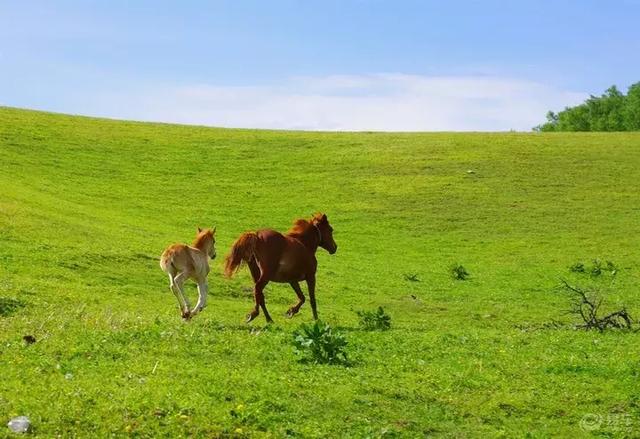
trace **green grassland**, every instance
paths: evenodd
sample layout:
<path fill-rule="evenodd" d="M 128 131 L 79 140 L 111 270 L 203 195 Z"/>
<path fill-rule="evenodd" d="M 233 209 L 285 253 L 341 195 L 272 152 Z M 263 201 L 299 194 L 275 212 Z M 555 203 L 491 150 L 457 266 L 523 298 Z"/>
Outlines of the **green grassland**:
<path fill-rule="evenodd" d="M 543 327 L 549 321 L 573 322 L 567 294 L 558 289 L 561 277 L 580 285 L 597 285 L 606 299 L 605 309 L 625 305 L 634 317 L 640 317 L 640 133 L 329 133 L 223 129 L 103 120 L 0 108 L 0 435 L 9 434 L 6 423 L 12 416 L 29 415 L 35 436 L 236 437 L 517 437 L 640 436 L 640 332 L 612 331 L 602 333 Z M 233 281 L 222 278 L 222 258 L 241 231 L 267 227 L 285 231 L 296 217 L 309 217 L 315 210 L 328 213 L 339 249 L 333 257 L 320 249 L 317 294 L 320 317 L 347 336 L 352 367 L 300 363 L 289 341 L 299 324 L 313 320 L 307 303 L 293 320 L 283 316 L 296 297 L 288 285 L 268 284 L 265 298 L 276 324 L 267 327 L 262 315 L 249 326 L 242 322 L 252 304 L 250 276 L 245 269 Z M 197 227 L 216 225 L 218 257 L 211 265 L 209 306 L 190 322 L 183 322 L 157 258 L 168 243 L 192 241 Z M 571 264 L 596 258 L 613 261 L 620 269 L 613 282 L 568 272 Z M 392 317 L 391 331 L 361 331 L 356 312 L 381 305 Z M 451 264 L 461 263 L 472 275 L 466 282 L 451 279 Z M 602 416 L 600 426 L 588 432 L 579 425 L 586 413 Z M 33 335 L 38 342 L 27 346 L 22 336 Z"/>

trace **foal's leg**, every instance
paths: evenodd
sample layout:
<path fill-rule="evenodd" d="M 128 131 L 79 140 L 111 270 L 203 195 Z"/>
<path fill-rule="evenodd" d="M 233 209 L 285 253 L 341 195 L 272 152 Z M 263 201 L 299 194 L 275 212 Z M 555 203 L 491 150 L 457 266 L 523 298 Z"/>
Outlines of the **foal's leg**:
<path fill-rule="evenodd" d="M 310 301 L 311 306 L 314 320 L 318 319 L 315 295 L 315 283 L 316 285 L 315 273 L 307 276 L 306 279 L 307 284 L 309 293 Z"/>
<path fill-rule="evenodd" d="M 173 294 L 174 294 L 178 301 L 182 316 L 183 315 L 184 315 L 186 305 L 183 300 L 179 290 L 178 289 L 176 285 L 174 280 L 174 276 L 170 273 L 169 272 L 170 285 L 169 287 Z"/>
<path fill-rule="evenodd" d="M 184 305 L 184 309 L 182 311 L 182 317 L 187 320 L 190 316 L 190 305 L 187 297 L 185 296 L 183 288 L 184 282 L 188 279 L 189 275 L 188 271 L 183 271 L 177 275 L 174 279 L 174 285 L 177 289 Z"/>
<path fill-rule="evenodd" d="M 305 302 L 305 298 L 298 282 L 294 281 L 289 283 L 295 292 L 298 298 L 298 302 L 295 305 L 291 306 L 287 312 L 287 316 L 290 318 L 298 312 L 300 308 Z"/>
<path fill-rule="evenodd" d="M 201 311 L 206 305 L 207 300 L 208 286 L 206 278 L 197 282 L 199 296 L 195 308 L 191 311 L 190 315 L 191 317 L 195 315 Z"/>

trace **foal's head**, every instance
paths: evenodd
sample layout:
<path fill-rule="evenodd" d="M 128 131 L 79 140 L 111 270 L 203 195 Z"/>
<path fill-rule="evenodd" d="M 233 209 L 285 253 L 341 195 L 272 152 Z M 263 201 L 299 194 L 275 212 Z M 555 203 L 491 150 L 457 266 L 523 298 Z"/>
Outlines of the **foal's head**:
<path fill-rule="evenodd" d="M 206 252 L 211 259 L 215 259 L 216 255 L 215 244 L 215 236 L 216 228 L 210 229 L 202 229 L 198 227 L 198 233 L 192 245 L 202 251 Z"/>
<path fill-rule="evenodd" d="M 337 245 L 333 238 L 333 227 L 329 224 L 326 214 L 318 213 L 314 215 L 310 223 L 318 230 L 320 239 L 319 246 L 327 250 L 330 254 L 334 254 L 337 250 Z"/>

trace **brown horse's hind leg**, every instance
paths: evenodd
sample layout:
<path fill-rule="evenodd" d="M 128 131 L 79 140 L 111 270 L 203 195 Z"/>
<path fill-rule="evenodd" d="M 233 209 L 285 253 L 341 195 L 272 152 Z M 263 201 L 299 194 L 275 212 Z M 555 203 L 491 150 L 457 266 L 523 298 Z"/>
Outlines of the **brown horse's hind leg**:
<path fill-rule="evenodd" d="M 258 282 L 260 275 L 261 272 L 256 260 L 253 256 L 247 264 L 250 270 L 254 283 L 254 284 Z"/>
<path fill-rule="evenodd" d="M 259 309 L 260 301 L 259 294 L 256 289 L 256 287 L 254 287 L 254 298 L 255 304 L 253 309 L 247 314 L 246 319 L 246 323 L 248 323 L 255 319 L 259 314 Z"/>
<path fill-rule="evenodd" d="M 256 259 L 252 257 L 247 264 L 250 270 L 254 283 L 254 295 L 255 305 L 246 318 L 246 323 L 249 323 L 259 315 L 259 309 L 260 301 L 258 293 L 257 286 L 260 276 L 260 269 L 258 266 Z"/>
<path fill-rule="evenodd" d="M 294 281 L 289 283 L 295 292 L 298 298 L 298 302 L 294 305 L 289 308 L 286 315 L 290 318 L 294 315 L 299 312 L 300 307 L 305 303 L 305 297 L 302 291 L 298 282 Z"/>
<path fill-rule="evenodd" d="M 269 314 L 267 310 L 263 291 L 265 286 L 268 282 L 265 277 L 261 277 L 256 284 L 254 288 L 254 296 L 255 304 L 253 309 L 247 316 L 247 323 L 251 321 L 256 318 L 259 314 L 259 306 L 263 312 L 268 323 L 272 323 L 273 321 Z"/>
<path fill-rule="evenodd" d="M 247 316 L 246 322 L 248 323 L 255 319 L 259 314 L 259 308 L 263 308 L 262 309 L 268 324 L 273 322 L 267 310 L 263 291 L 268 282 L 268 275 L 260 269 L 255 258 L 252 258 L 248 263 L 248 265 L 255 283 L 254 290 L 254 294 L 255 306 Z"/>

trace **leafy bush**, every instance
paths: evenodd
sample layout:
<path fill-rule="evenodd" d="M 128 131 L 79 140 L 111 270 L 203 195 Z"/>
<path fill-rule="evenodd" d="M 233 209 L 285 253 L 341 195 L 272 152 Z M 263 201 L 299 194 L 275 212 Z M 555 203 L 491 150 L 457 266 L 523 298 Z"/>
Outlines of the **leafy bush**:
<path fill-rule="evenodd" d="M 600 96 L 591 96 L 583 103 L 574 107 L 568 107 L 558 113 L 549 111 L 546 116 L 547 122 L 534 128 L 535 131 L 549 132 L 568 131 L 640 131 L 640 81 L 630 86 L 626 95 L 613 86 L 609 88 Z"/>
<path fill-rule="evenodd" d="M 578 262 L 569 267 L 569 269 L 570 271 L 576 273 L 583 273 L 586 271 L 584 263 L 580 262 Z"/>
<path fill-rule="evenodd" d="M 603 266 L 599 260 L 594 260 L 594 270 L 592 270 L 592 275 L 601 275 L 602 273 L 606 273 L 614 277 L 617 275 L 618 269 L 616 265 L 612 262 L 607 260 L 605 265 Z M 595 273 L 596 267 L 595 269 L 597 263 L 597 274 Z"/>
<path fill-rule="evenodd" d="M 25 303 L 19 300 L 11 298 L 0 297 L 0 317 L 7 317 L 15 313 L 19 309 L 25 306 Z"/>
<path fill-rule="evenodd" d="M 414 282 L 419 282 L 418 274 L 416 273 L 404 273 L 403 276 L 404 280 Z"/>
<path fill-rule="evenodd" d="M 469 276 L 470 275 L 467 271 L 465 267 L 460 264 L 455 263 L 457 264 L 452 265 L 450 269 L 451 274 L 454 280 L 466 280 Z"/>
<path fill-rule="evenodd" d="M 614 265 L 614 263 L 610 261 L 607 261 L 607 265 L 606 266 L 611 275 L 614 276 L 616 275 L 618 271 L 618 267 Z"/>
<path fill-rule="evenodd" d="M 390 329 L 391 325 L 391 317 L 384 311 L 382 307 L 378 307 L 377 311 L 358 311 L 357 313 L 360 318 L 360 325 L 363 329 L 368 330 L 386 330 Z"/>
<path fill-rule="evenodd" d="M 307 354 L 306 360 L 318 364 L 348 364 L 347 354 L 345 348 L 348 343 L 344 336 L 340 333 L 334 330 L 327 324 L 317 319 L 313 324 L 302 324 L 293 334 L 293 344 L 298 354 Z"/>
<path fill-rule="evenodd" d="M 599 259 L 594 259 L 590 267 L 581 262 L 578 262 L 569 267 L 569 271 L 576 273 L 589 273 L 591 277 L 599 277 L 604 274 L 608 274 L 612 277 L 615 277 L 618 271 L 618 267 L 611 261 L 607 260 L 604 265 Z"/>

